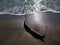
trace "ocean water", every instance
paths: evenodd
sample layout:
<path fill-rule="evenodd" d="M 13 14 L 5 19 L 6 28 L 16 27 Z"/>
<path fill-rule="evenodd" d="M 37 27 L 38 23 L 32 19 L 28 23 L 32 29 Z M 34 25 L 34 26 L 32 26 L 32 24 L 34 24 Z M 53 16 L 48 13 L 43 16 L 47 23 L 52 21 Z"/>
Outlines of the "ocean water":
<path fill-rule="evenodd" d="M 3 13 L 8 13 L 19 14 L 28 13 L 32 12 L 39 11 L 45 12 L 50 11 L 57 13 L 59 13 L 60 11 L 60 1 L 58 0 L 0 0 L 0 12 Z"/>

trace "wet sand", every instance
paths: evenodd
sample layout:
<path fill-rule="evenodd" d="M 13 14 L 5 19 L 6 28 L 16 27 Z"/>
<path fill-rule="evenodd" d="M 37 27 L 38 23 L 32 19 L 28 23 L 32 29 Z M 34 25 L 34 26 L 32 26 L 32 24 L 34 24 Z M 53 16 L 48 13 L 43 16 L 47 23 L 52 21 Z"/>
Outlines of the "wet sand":
<path fill-rule="evenodd" d="M 28 17 L 29 18 L 29 16 L 16 16 L 16 15 L 8 15 L 8 14 L 5 14 L 5 15 L 0 15 L 0 45 L 60 45 L 60 36 L 59 35 L 60 34 L 60 25 L 58 26 L 58 25 L 49 25 L 47 22 L 45 22 L 46 24 L 45 25 L 35 24 L 34 23 L 29 23 L 29 21 L 28 21 L 29 19 L 26 19 Z M 35 31 L 38 32 L 40 35 L 42 32 L 45 33 L 46 36 L 45 36 L 45 39 L 44 40 L 45 40 L 45 43 L 41 42 L 40 40 L 38 40 L 33 37 L 30 34 L 26 32 L 23 26 L 24 19 L 28 25 L 32 27 L 31 28 L 33 28 L 34 30 Z M 46 18 L 44 18 L 46 20 Z M 39 29 L 37 30 L 37 29 Z M 32 16 L 32 15 L 31 15 Z M 26 20 L 25 19 L 26 19 Z M 52 24 L 52 23 L 51 23 Z"/>
<path fill-rule="evenodd" d="M 41 42 L 38 40 L 37 40 L 30 35 L 30 34 L 26 32 L 23 26 L 23 23 L 25 18 L 24 17 L 26 16 L 19 16 L 5 15 L 0 15 L 1 19 L 0 17 L 0 45 L 41 45 L 39 44 L 43 42 Z"/>

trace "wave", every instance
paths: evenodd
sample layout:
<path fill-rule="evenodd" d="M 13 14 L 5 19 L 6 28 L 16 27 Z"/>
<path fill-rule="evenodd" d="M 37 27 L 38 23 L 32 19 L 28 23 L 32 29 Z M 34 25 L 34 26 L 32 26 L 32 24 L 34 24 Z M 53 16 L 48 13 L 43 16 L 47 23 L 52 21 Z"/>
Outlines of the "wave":
<path fill-rule="evenodd" d="M 38 12 L 46 12 L 50 11 L 56 13 L 60 13 L 60 1 L 58 0 L 0 0 L 0 14 L 5 14 L 18 15 L 24 15 L 28 13 L 31 14 L 29 13 Z"/>
<path fill-rule="evenodd" d="M 60 13 L 59 11 L 56 11 L 52 9 L 47 9 L 49 10 L 45 10 L 41 12 L 51 12 L 56 13 Z"/>
<path fill-rule="evenodd" d="M 0 14 L 5 14 L 3 15 L 7 14 L 12 15 L 31 15 L 35 13 L 35 12 L 24 13 L 22 14 L 21 13 L 19 14 L 12 13 L 4 12 L 0 12 Z"/>
<path fill-rule="evenodd" d="M 41 5 L 43 5 L 47 8 L 49 9 L 46 11 L 51 11 L 56 13 L 60 13 L 60 1 L 58 0 L 42 0 L 41 3 Z"/>

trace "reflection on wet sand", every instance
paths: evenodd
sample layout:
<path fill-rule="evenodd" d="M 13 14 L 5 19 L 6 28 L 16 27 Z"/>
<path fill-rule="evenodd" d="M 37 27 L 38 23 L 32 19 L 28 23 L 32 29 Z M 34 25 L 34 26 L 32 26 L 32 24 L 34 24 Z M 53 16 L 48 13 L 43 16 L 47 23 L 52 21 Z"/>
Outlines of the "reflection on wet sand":
<path fill-rule="evenodd" d="M 26 23 L 33 29 L 35 29 L 33 30 L 39 33 L 39 34 L 43 33 L 41 34 L 45 33 L 45 44 L 43 45 L 59 45 L 60 43 L 60 35 L 59 37 L 60 31 L 60 22 L 59 24 L 60 20 L 59 21 L 60 17 L 60 14 L 59 13 L 57 14 L 53 13 L 49 12 L 51 13 L 44 13 L 43 12 L 42 17 L 38 18 L 42 20 L 38 20 L 40 21 L 36 23 L 36 21 L 34 17 L 32 16 L 34 15 L 30 15 L 26 16 Z M 40 13 L 39 17 L 41 15 Z M 42 23 L 41 24 L 41 22 L 42 22 Z"/>
<path fill-rule="evenodd" d="M 59 30 L 60 30 L 60 26 L 57 25 L 53 25 L 51 26 L 51 25 L 48 25 L 48 23 L 47 24 L 45 24 L 46 22 L 44 22 L 45 25 L 43 25 L 39 23 L 32 23 L 34 19 L 32 20 L 32 18 L 31 18 L 31 20 L 30 20 L 30 17 L 32 17 L 32 15 L 29 16 L 16 16 L 16 15 L 15 16 L 12 16 L 12 15 L 0 15 L 0 45 L 59 45 L 60 44 L 60 37 L 59 34 L 60 34 L 60 31 Z M 42 35 L 44 32 L 46 36 L 44 40 L 45 40 L 45 43 L 41 42 L 40 40 L 38 40 L 33 37 L 31 35 L 25 31 L 24 27 L 23 27 L 24 19 L 26 22 L 27 25 L 29 25 L 31 28 L 34 29 L 34 31 L 36 31 L 38 33 Z M 44 19 L 46 20 L 47 18 L 44 17 L 43 20 L 44 21 Z M 49 20 L 49 19 L 48 20 Z M 31 20 L 32 20 L 32 21 Z M 48 21 L 47 22 L 48 22 Z M 38 29 L 38 30 L 37 30 Z"/>
<path fill-rule="evenodd" d="M 0 17 L 0 45 L 39 45 L 43 42 L 41 42 L 35 39 L 30 35 L 27 33 L 23 27 L 24 17 L 26 16 L 13 16 L 9 15 L 3 16 L 5 15 L 0 15 L 1 19 Z"/>

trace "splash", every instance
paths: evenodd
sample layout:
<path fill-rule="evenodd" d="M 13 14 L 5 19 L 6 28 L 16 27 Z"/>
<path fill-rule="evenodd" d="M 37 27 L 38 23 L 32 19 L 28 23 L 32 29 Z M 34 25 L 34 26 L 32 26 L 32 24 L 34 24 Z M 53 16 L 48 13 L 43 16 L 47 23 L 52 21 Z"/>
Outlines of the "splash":
<path fill-rule="evenodd" d="M 37 12 L 40 11 L 41 7 L 41 6 L 40 2 L 43 0 L 34 0 L 35 4 L 34 3 L 33 8 L 35 8 L 34 12 L 35 11 Z"/>

